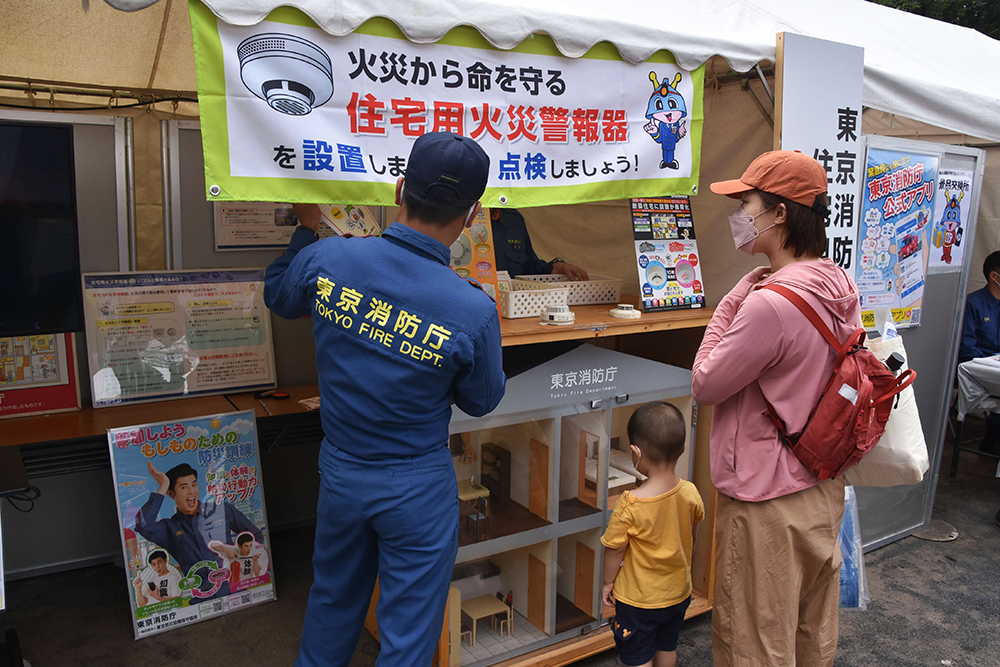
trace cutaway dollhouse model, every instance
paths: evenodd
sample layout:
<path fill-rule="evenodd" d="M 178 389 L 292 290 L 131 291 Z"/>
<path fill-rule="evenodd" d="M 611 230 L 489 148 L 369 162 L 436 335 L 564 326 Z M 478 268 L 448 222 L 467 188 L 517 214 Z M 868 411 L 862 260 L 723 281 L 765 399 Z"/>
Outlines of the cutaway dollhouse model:
<path fill-rule="evenodd" d="M 631 414 L 643 403 L 663 399 L 677 405 L 688 418 L 688 446 L 676 469 L 679 476 L 691 479 L 693 428 L 690 371 L 590 345 L 582 346 L 508 380 L 505 397 L 493 414 L 475 419 L 455 409 L 450 427 L 452 452 L 460 499 L 459 547 L 449 600 L 448 622 L 451 641 L 451 666 L 488 665 L 581 633 L 609 615 L 599 600 L 603 549 L 600 539 L 615 502 L 624 490 L 636 488 L 644 480 L 632 463 L 626 427 Z"/>

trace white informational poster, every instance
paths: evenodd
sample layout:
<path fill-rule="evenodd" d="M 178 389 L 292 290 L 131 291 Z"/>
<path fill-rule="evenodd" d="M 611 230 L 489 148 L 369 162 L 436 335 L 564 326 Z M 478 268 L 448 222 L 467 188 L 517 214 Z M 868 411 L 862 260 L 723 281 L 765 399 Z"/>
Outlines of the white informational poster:
<path fill-rule="evenodd" d="M 275 594 L 256 426 L 253 411 L 247 411 L 110 429 L 108 435 L 127 584 L 131 606 L 134 637 L 138 639 L 275 599 Z"/>
<path fill-rule="evenodd" d="M 860 154 L 860 142 L 864 56 L 864 48 L 784 32 L 780 37 L 783 42 L 781 104 L 781 149 L 798 150 L 817 159 L 827 171 L 830 208 L 827 230 L 827 257 L 850 274 L 854 273 L 858 258 L 858 216 L 861 204 L 858 198 L 860 190 L 863 158 Z"/>
<path fill-rule="evenodd" d="M 215 202 L 214 207 L 215 251 L 254 250 L 285 250 L 298 222 L 289 203 L 234 202 Z M 382 234 L 376 219 L 366 207 L 350 205 L 320 205 L 323 223 L 318 232 L 321 239 L 337 235 L 365 236 Z"/>
<path fill-rule="evenodd" d="M 963 264 L 965 247 L 973 239 L 965 239 L 969 210 L 971 206 L 972 187 L 974 175 L 972 171 L 962 170 L 942 169 L 938 172 L 937 191 L 934 202 L 934 224 L 930 234 L 930 242 L 932 246 L 928 267 L 928 273 L 937 273 L 960 272 Z"/>
<path fill-rule="evenodd" d="M 84 274 L 84 305 L 93 401 L 94 407 L 216 393 L 254 390 L 275 386 L 275 372 L 269 313 L 263 302 L 263 269 L 235 270 Z"/>

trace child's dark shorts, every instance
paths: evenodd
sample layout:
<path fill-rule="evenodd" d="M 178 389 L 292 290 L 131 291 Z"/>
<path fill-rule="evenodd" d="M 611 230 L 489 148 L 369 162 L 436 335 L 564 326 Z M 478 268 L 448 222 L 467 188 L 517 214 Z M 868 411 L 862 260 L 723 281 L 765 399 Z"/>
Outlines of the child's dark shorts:
<path fill-rule="evenodd" d="M 690 597 L 682 602 L 669 607 L 653 609 L 645 609 L 632 606 L 616 600 L 616 615 L 612 625 L 616 645 L 621 662 L 629 666 L 642 665 L 652 660 L 657 651 L 675 651 L 678 645 L 679 635 L 687 609 L 692 601 Z"/>

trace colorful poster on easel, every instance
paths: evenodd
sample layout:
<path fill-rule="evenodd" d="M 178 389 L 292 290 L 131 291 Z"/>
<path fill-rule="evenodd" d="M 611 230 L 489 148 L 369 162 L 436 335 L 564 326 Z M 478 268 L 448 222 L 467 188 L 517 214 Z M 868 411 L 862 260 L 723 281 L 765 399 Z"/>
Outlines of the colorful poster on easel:
<path fill-rule="evenodd" d="M 631 204 L 634 240 L 638 269 L 642 308 L 646 312 L 699 308 L 704 307 L 705 299 L 698 251 L 690 204 L 687 196 L 631 199 Z"/>
<path fill-rule="evenodd" d="M 80 410 L 80 397 L 75 349 L 75 335 L 70 333 L 48 334 L 0 337 L 0 419 L 27 415 Z"/>
<path fill-rule="evenodd" d="M 890 309 L 897 329 L 919 325 L 924 288 L 929 256 L 928 235 L 937 180 L 938 157 L 872 148 L 868 151 L 859 230 L 860 254 L 856 277 L 861 303 L 863 324 L 868 330 L 875 327 L 875 308 Z"/>
<path fill-rule="evenodd" d="M 964 250 L 967 244 L 963 244 L 971 202 L 971 195 L 974 175 L 972 171 L 962 170 L 941 170 L 938 175 L 937 194 L 934 204 L 934 226 L 930 233 L 931 250 L 928 268 L 929 273 L 961 272 L 964 257 Z"/>
<path fill-rule="evenodd" d="M 473 280 L 481 286 L 484 292 L 498 302 L 498 283 L 492 227 L 486 209 L 481 209 L 470 226 L 463 229 L 462 233 L 451 247 L 451 267 L 462 277 Z"/>
<path fill-rule="evenodd" d="M 267 601 L 276 599 L 273 578 L 254 411 L 245 411 L 107 430 L 134 634 L 139 639 Z"/>

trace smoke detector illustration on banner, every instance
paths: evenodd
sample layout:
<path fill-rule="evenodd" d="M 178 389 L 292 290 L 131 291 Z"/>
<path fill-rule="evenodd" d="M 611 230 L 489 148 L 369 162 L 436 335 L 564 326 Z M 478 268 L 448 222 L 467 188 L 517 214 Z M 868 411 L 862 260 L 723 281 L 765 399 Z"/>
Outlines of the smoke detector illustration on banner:
<path fill-rule="evenodd" d="M 248 38 L 241 42 L 237 50 L 240 63 L 241 78 L 248 90 L 261 99 L 266 101 L 271 108 L 288 115 L 301 116 L 309 114 L 313 109 L 323 105 L 332 97 L 334 88 L 332 64 L 330 58 L 320 47 L 305 39 L 293 35 L 278 33 L 262 33 Z"/>

